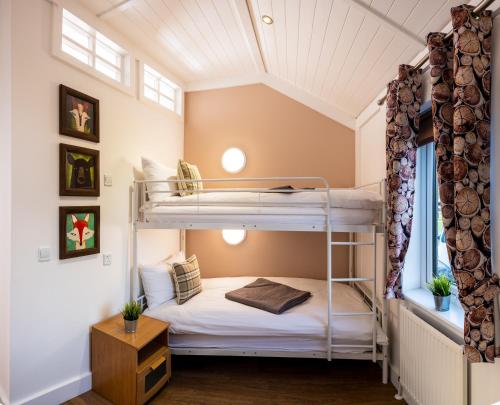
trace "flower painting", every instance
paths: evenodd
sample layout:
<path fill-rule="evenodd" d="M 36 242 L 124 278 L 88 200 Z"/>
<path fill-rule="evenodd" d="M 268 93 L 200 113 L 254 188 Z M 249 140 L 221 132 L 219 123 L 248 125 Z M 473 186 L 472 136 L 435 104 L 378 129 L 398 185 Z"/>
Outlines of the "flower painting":
<path fill-rule="evenodd" d="M 99 196 L 99 151 L 65 144 L 60 144 L 60 195 L 65 196 Z"/>
<path fill-rule="evenodd" d="M 88 207 L 60 207 L 60 250 L 59 255 L 60 259 L 64 259 L 81 256 L 99 253 L 99 216 L 100 211 L 98 206 Z"/>
<path fill-rule="evenodd" d="M 60 84 L 60 132 L 61 134 L 83 139 L 95 142 L 99 142 L 99 100 L 78 91 Z"/>

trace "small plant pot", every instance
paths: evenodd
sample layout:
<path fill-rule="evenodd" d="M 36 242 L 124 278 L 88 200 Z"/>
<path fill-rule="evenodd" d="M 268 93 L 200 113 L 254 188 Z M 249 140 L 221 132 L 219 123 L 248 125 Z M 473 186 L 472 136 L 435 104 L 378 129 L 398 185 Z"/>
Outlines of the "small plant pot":
<path fill-rule="evenodd" d="M 125 328 L 125 332 L 128 333 L 135 333 L 137 329 L 137 320 L 130 321 L 124 319 Z"/>
<path fill-rule="evenodd" d="M 451 295 L 445 296 L 438 296 L 434 295 L 434 297 L 435 307 L 436 311 L 443 312 L 448 311 L 450 306 L 450 301 Z"/>

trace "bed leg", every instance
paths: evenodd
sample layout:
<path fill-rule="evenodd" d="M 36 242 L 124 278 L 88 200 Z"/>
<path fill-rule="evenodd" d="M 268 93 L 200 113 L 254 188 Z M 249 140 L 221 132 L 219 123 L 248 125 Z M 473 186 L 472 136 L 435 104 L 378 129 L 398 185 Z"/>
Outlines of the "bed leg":
<path fill-rule="evenodd" d="M 389 361 L 388 350 L 388 346 L 383 346 L 383 362 L 382 367 L 383 365 L 383 371 L 382 380 L 383 384 L 387 384 L 388 383 L 389 375 Z"/>

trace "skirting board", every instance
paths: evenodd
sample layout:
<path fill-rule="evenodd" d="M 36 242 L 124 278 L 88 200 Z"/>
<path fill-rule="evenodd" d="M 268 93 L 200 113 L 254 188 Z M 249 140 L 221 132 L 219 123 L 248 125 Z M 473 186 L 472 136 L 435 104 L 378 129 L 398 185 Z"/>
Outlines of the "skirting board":
<path fill-rule="evenodd" d="M 88 372 L 79 376 L 75 377 L 60 384 L 53 386 L 22 399 L 11 403 L 10 405 L 52 405 L 61 403 L 69 400 L 90 390 L 92 386 L 91 372 Z"/>

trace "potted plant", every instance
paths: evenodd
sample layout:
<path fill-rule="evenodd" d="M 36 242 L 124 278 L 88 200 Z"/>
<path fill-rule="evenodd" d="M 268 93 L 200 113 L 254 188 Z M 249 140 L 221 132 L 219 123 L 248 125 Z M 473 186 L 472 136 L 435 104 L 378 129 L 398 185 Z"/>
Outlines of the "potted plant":
<path fill-rule="evenodd" d="M 436 310 L 441 312 L 449 310 L 451 293 L 451 282 L 445 275 L 441 275 L 441 276 L 433 278 L 432 283 L 428 283 L 428 288 L 432 293 L 434 297 L 435 307 Z"/>
<path fill-rule="evenodd" d="M 123 319 L 124 317 L 125 329 L 126 333 L 135 333 L 137 328 L 137 321 L 141 313 L 141 305 L 137 302 L 131 301 L 126 303 L 122 311 Z"/>

